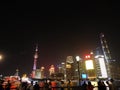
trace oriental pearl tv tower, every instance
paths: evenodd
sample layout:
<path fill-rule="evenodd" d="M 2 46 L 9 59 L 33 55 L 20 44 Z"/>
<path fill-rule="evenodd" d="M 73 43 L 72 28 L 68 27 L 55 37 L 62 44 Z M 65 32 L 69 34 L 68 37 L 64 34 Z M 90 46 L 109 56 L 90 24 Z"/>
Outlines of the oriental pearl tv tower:
<path fill-rule="evenodd" d="M 35 78 L 35 73 L 37 65 L 38 53 L 38 45 L 36 45 L 36 47 L 34 57 L 34 61 L 32 74 L 32 78 Z"/>

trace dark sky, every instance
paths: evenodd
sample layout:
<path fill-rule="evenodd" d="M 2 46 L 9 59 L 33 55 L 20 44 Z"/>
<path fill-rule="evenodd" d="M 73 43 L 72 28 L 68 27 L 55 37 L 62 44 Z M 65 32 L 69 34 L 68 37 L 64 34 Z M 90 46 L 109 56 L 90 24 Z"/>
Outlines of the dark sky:
<path fill-rule="evenodd" d="M 0 26 L 0 52 L 4 57 L 2 61 L 0 61 L 0 74 L 9 75 L 11 75 L 15 73 L 16 68 L 20 69 L 20 74 L 25 73 L 29 73 L 32 71 L 33 63 L 33 57 L 36 43 L 37 45 L 38 43 L 39 51 L 38 67 L 45 66 L 46 70 L 48 69 L 51 64 L 54 64 L 55 66 L 65 60 L 67 55 L 80 55 L 81 57 L 97 47 L 101 46 L 100 45 L 99 35 L 101 32 L 105 34 L 106 40 L 108 41 L 108 45 L 111 52 L 111 56 L 118 61 L 119 61 L 120 55 L 119 51 L 120 41 L 119 42 L 120 34 L 120 14 L 119 10 L 120 8 L 119 3 L 101 2 L 92 1 L 94 2 L 89 1 L 77 2 L 37 2 L 33 1 L 31 2 L 23 1 L 25 2 L 20 1 L 22 2 L 15 1 L 17 2 L 9 2 L 1 3 Z"/>

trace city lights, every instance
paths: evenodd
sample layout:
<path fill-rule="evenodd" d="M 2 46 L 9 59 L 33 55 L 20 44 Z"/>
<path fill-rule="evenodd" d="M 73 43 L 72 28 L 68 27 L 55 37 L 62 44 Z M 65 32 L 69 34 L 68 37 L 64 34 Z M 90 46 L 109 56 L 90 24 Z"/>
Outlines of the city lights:
<path fill-rule="evenodd" d="M 78 56 L 76 56 L 76 60 L 78 65 L 78 76 L 79 86 L 80 84 L 80 69 L 79 62 L 81 58 Z"/>
<path fill-rule="evenodd" d="M 92 60 L 88 60 L 84 63 L 86 63 L 86 68 L 87 70 L 94 69 L 93 62 Z"/>
<path fill-rule="evenodd" d="M 91 55 L 86 55 L 85 58 L 86 59 L 92 58 L 89 56 Z"/>

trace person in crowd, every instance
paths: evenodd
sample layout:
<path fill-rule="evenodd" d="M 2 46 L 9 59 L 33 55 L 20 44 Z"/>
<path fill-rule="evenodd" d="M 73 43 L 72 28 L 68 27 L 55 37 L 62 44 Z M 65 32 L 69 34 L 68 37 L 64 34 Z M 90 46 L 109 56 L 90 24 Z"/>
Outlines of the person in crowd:
<path fill-rule="evenodd" d="M 104 82 L 100 80 L 99 82 L 98 80 L 98 90 L 106 90 L 106 86 Z"/>
<path fill-rule="evenodd" d="M 9 80 L 8 81 L 6 85 L 6 90 L 10 90 L 11 86 L 11 84 Z"/>
<path fill-rule="evenodd" d="M 3 81 L 0 81 L 0 90 L 4 90 L 2 83 L 3 85 Z"/>
<path fill-rule="evenodd" d="M 27 85 L 27 90 L 33 90 L 33 81 L 30 81 L 32 82 Z"/>
<path fill-rule="evenodd" d="M 61 90 L 64 90 L 64 81 L 61 81 Z"/>
<path fill-rule="evenodd" d="M 35 82 L 35 85 L 33 86 L 33 90 L 39 90 L 39 86 L 38 82 Z"/>
<path fill-rule="evenodd" d="M 86 81 L 84 81 L 81 87 L 82 87 L 82 90 L 87 90 L 87 86 Z"/>
<path fill-rule="evenodd" d="M 92 82 L 88 81 L 87 90 L 93 90 L 94 88 L 94 86 L 90 83 Z"/>
<path fill-rule="evenodd" d="M 106 82 L 108 84 L 109 90 L 117 90 L 115 83 L 113 79 L 109 79 L 111 80 Z"/>

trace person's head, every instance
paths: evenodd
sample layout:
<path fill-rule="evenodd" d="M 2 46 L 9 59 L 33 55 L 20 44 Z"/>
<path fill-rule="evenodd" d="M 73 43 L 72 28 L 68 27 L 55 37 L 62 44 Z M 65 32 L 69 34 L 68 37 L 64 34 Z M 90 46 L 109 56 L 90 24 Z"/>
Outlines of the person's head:
<path fill-rule="evenodd" d="M 112 82 L 114 82 L 114 80 L 112 79 L 109 80 Z"/>
<path fill-rule="evenodd" d="M 33 81 L 31 81 L 31 84 L 33 84 Z"/>
<path fill-rule="evenodd" d="M 92 82 L 88 81 L 88 85 L 91 85 L 91 83 Z"/>
<path fill-rule="evenodd" d="M 38 84 L 38 82 L 35 82 L 35 84 Z"/>
<path fill-rule="evenodd" d="M 110 84 L 108 83 L 110 82 L 106 81 L 107 84 Z"/>

